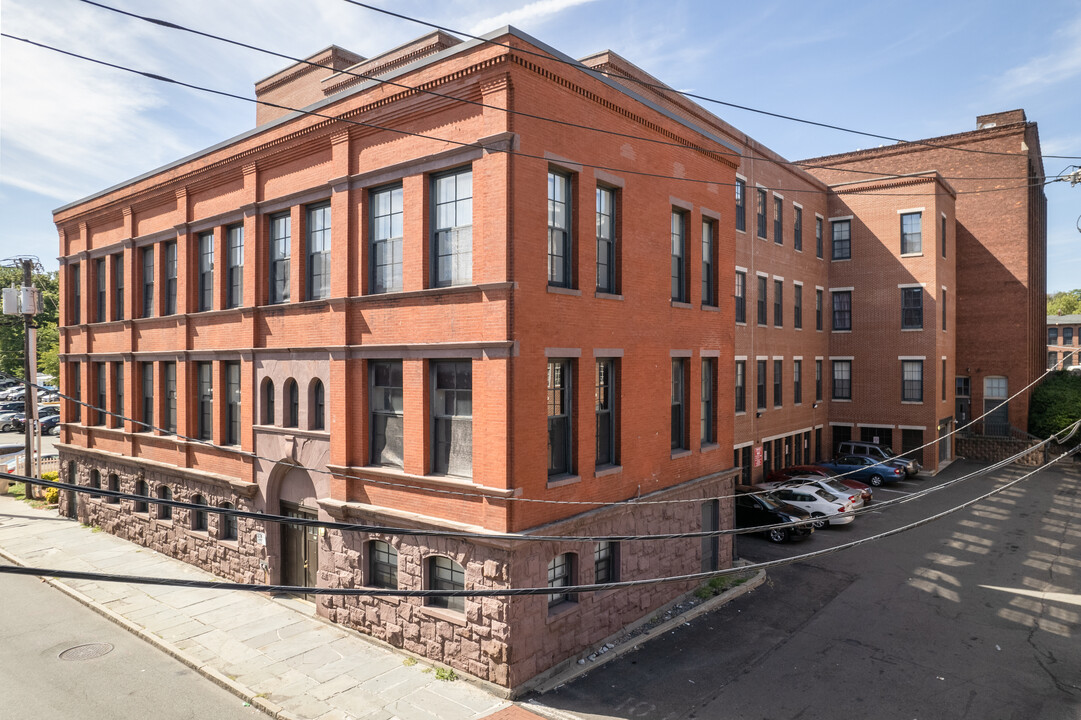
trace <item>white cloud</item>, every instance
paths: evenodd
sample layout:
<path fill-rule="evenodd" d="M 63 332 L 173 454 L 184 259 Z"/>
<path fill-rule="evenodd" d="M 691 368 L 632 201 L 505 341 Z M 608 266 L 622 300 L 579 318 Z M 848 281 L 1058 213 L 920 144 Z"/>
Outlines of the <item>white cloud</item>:
<path fill-rule="evenodd" d="M 500 28 L 506 25 L 524 25 L 546 19 L 569 8 L 595 1 L 593 0 L 538 0 L 516 9 L 498 14 L 475 23 L 469 31 L 472 34 L 479 34 Z"/>
<path fill-rule="evenodd" d="M 1035 90 L 1065 82 L 1081 74 L 1081 15 L 1072 22 L 1055 33 L 1054 50 L 1007 71 L 1002 77 L 1000 89 L 1006 93 L 1018 93 Z"/>

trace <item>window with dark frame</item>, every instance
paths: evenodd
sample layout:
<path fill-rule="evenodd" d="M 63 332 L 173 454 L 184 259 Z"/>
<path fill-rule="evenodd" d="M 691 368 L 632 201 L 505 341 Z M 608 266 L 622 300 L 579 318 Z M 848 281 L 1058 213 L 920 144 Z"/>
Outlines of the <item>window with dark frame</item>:
<path fill-rule="evenodd" d="M 113 320 L 118 321 L 123 320 L 125 316 L 124 303 L 125 285 L 124 262 L 124 257 L 122 253 L 112 255 L 114 298 L 114 309 Z"/>
<path fill-rule="evenodd" d="M 244 226 L 239 224 L 231 226 L 227 229 L 227 237 L 226 304 L 226 308 L 236 308 L 243 305 L 243 275 L 244 253 Z"/>
<path fill-rule="evenodd" d="M 833 360 L 832 365 L 833 370 L 832 395 L 833 400 L 852 400 L 851 372 L 851 360 Z"/>
<path fill-rule="evenodd" d="M 675 302 L 688 302 L 687 275 L 686 213 L 682 211 L 673 209 L 671 213 L 671 300 Z"/>
<path fill-rule="evenodd" d="M 793 365 L 793 400 L 794 404 L 798 405 L 802 404 L 802 360 L 796 358 Z"/>
<path fill-rule="evenodd" d="M 774 316 L 773 323 L 775 327 L 783 327 L 783 280 L 774 280 Z"/>
<path fill-rule="evenodd" d="M 716 377 L 716 360 L 712 358 L 702 358 L 700 422 L 700 441 L 702 445 L 712 444 L 716 442 L 715 399 Z"/>
<path fill-rule="evenodd" d="M 1058 345 L 1058 327 L 1049 327 L 1047 330 L 1048 335 L 1047 342 L 1048 345 Z"/>
<path fill-rule="evenodd" d="M 401 361 L 379 361 L 370 363 L 371 401 L 370 413 L 371 433 L 371 464 L 403 468 L 404 455 L 403 432 L 403 374 Z"/>
<path fill-rule="evenodd" d="M 576 556 L 572 553 L 564 553 L 555 557 L 549 562 L 547 570 L 547 586 L 555 591 L 547 595 L 549 608 L 568 602 L 576 602 L 577 598 L 575 594 L 559 591 L 559 589 L 574 585 L 575 565 Z"/>
<path fill-rule="evenodd" d="M 71 324 L 76 325 L 81 324 L 81 288 L 80 263 L 72 263 L 69 267 L 69 277 L 71 281 L 72 288 L 71 293 Z"/>
<path fill-rule="evenodd" d="M 823 290 L 816 288 L 816 331 L 823 331 L 823 294 L 824 296 Z"/>
<path fill-rule="evenodd" d="M 1054 351 L 1049 351 L 1047 354 L 1047 369 L 1050 370 L 1055 368 L 1058 362 L 1058 353 Z"/>
<path fill-rule="evenodd" d="M 108 488 L 110 491 L 119 493 L 121 491 L 120 486 L 120 481 L 118 475 L 115 473 L 111 473 L 108 478 Z M 111 504 L 120 504 L 120 498 L 116 497 L 106 497 L 105 502 Z"/>
<path fill-rule="evenodd" d="M 473 255 L 473 176 L 471 166 L 432 177 L 433 225 L 432 278 L 434 287 L 444 287 L 466 285 L 472 283 Z"/>
<path fill-rule="evenodd" d="M 196 366 L 197 386 L 197 439 L 212 440 L 213 418 L 213 362 L 197 362 Z"/>
<path fill-rule="evenodd" d="M 947 358 L 941 358 L 941 368 L 940 372 L 941 380 L 941 399 L 944 403 L 947 399 L 947 381 L 946 377 L 947 369 Z"/>
<path fill-rule="evenodd" d="M 428 578 L 429 590 L 461 591 L 465 590 L 464 577 L 464 568 L 456 562 L 447 557 L 441 556 L 433 556 L 428 559 Z M 458 612 L 464 612 L 464 596 L 442 597 L 427 597 L 427 604 L 432 607 L 436 607 Z"/>
<path fill-rule="evenodd" d="M 706 572 L 720 569 L 719 542 L 719 536 L 714 534 L 701 536 L 701 571 Z M 711 499 L 701 504 L 701 532 L 706 533 L 713 533 L 720 529 L 720 515 L 719 500 Z"/>
<path fill-rule="evenodd" d="M 901 227 L 901 255 L 918 254 L 922 252 L 922 213 L 918 212 L 902 214 L 900 219 Z"/>
<path fill-rule="evenodd" d="M 118 428 L 124 428 L 125 405 L 124 400 L 124 362 L 115 362 L 113 371 L 114 387 L 115 413 L 112 422 L 112 426 Z"/>
<path fill-rule="evenodd" d="M 767 406 L 767 360 L 757 360 L 756 363 L 757 410 L 765 410 Z"/>
<path fill-rule="evenodd" d="M 376 294 L 401 291 L 403 287 L 402 275 L 403 269 L 404 203 L 403 186 L 395 186 L 372 190 L 369 194 L 369 202 L 371 217 L 370 243 L 371 265 L 371 293 Z"/>
<path fill-rule="evenodd" d="M 943 331 L 947 331 L 947 292 L 944 287 L 941 291 L 941 304 L 942 326 Z"/>
<path fill-rule="evenodd" d="M 902 288 L 902 321 L 901 323 L 902 329 L 923 329 L 923 290 L 920 286 L 914 288 Z"/>
<path fill-rule="evenodd" d="M 765 189 L 757 188 L 757 198 L 758 202 L 757 209 L 757 236 L 763 239 L 767 239 L 766 218 L 767 209 L 766 211 L 767 194 Z"/>
<path fill-rule="evenodd" d="M 67 371 L 71 377 L 72 395 L 75 402 L 71 402 L 72 415 L 75 423 L 82 423 L 82 389 L 81 364 L 77 362 L 68 363 Z"/>
<path fill-rule="evenodd" d="M 206 510 L 194 509 L 190 511 L 191 525 L 191 530 L 197 532 L 206 532 L 208 528 L 208 518 Z M 191 503 L 195 505 L 203 506 L 207 505 L 205 498 L 200 494 L 196 494 L 191 498 Z"/>
<path fill-rule="evenodd" d="M 176 362 L 163 362 L 163 377 L 165 401 L 165 407 L 164 428 L 167 432 L 175 433 L 177 429 L 177 397 Z"/>
<path fill-rule="evenodd" d="M 783 199 L 774 195 L 774 242 L 779 245 L 783 245 Z"/>
<path fill-rule="evenodd" d="M 837 220 L 832 222 L 832 260 L 842 260 L 851 258 L 851 220 Z"/>
<path fill-rule="evenodd" d="M 802 251 L 802 208 L 794 205 L 794 220 L 793 224 L 794 232 L 793 238 L 794 244 L 794 249 L 797 251 Z"/>
<path fill-rule="evenodd" d="M 100 472 L 96 469 L 92 469 L 90 475 L 89 488 L 100 490 L 102 486 Z M 102 497 L 97 494 L 89 494 L 90 499 L 99 499 Z"/>
<path fill-rule="evenodd" d="M 269 216 L 269 249 L 268 304 L 277 304 L 289 302 L 290 297 L 291 249 L 291 216 L 289 212 L 284 212 Z"/>
<path fill-rule="evenodd" d="M 595 544 L 594 555 L 594 582 L 600 584 L 619 581 L 620 577 L 619 568 L 619 543 L 612 541 L 603 541 Z"/>
<path fill-rule="evenodd" d="M 746 231 L 746 181 L 737 178 L 735 182 L 735 226 L 737 231 Z"/>
<path fill-rule="evenodd" d="M 105 322 L 109 319 L 107 315 L 107 304 L 106 300 L 107 294 L 106 259 L 102 258 L 96 261 L 94 265 L 95 269 L 97 293 L 96 294 L 96 305 L 95 322 Z"/>
<path fill-rule="evenodd" d="M 275 422 L 275 386 L 273 382 L 270 378 L 264 378 L 262 386 L 262 391 L 261 395 L 262 403 L 262 423 L 266 425 L 273 425 Z"/>
<path fill-rule="evenodd" d="M 154 408 L 155 402 L 153 364 L 152 362 L 143 362 L 141 365 L 142 370 L 141 374 L 142 402 L 142 426 L 136 430 L 146 431 L 150 431 L 154 423 Z"/>
<path fill-rule="evenodd" d="M 823 259 L 823 219 L 819 217 L 816 217 L 815 222 L 816 252 L 816 258 Z"/>
<path fill-rule="evenodd" d="M 571 360 L 563 359 L 549 359 L 547 365 L 548 477 L 573 473 L 572 415 L 573 411 L 572 398 Z"/>
<path fill-rule="evenodd" d="M 148 497 L 149 493 L 147 483 L 142 480 L 138 480 L 135 485 L 133 494 L 140 497 Z M 133 513 L 148 514 L 149 508 L 148 502 L 144 500 L 135 500 L 133 503 Z"/>
<path fill-rule="evenodd" d="M 95 425 L 105 425 L 107 414 L 107 364 L 99 361 L 96 365 L 96 376 L 95 381 L 96 389 Z"/>
<path fill-rule="evenodd" d="M 284 408 L 285 414 L 283 426 L 289 428 L 295 428 L 299 427 L 299 390 L 297 382 L 292 378 L 288 378 L 284 385 Z"/>
<path fill-rule="evenodd" d="M 219 523 L 219 539 L 226 541 L 238 541 L 238 523 L 236 515 L 229 513 L 221 513 Z M 225 510 L 234 510 L 235 506 L 230 502 L 222 502 L 219 507 Z"/>
<path fill-rule="evenodd" d="M 715 223 L 711 220 L 703 220 L 702 225 L 702 305 L 713 307 L 717 306 L 715 269 L 716 265 Z"/>
<path fill-rule="evenodd" d="M 472 360 L 466 360 L 431 362 L 432 385 L 433 451 L 433 474 L 471 477 L 473 469 L 472 462 L 473 437 L 472 412 Z"/>
<path fill-rule="evenodd" d="M 596 424 L 596 451 L 595 464 L 598 468 L 618 464 L 615 402 L 616 398 L 615 360 L 608 358 L 597 358 L 595 365 L 595 402 Z"/>
<path fill-rule="evenodd" d="M 146 318 L 154 317 L 154 286 L 155 282 L 154 271 L 154 247 L 153 245 L 142 248 L 141 252 L 142 260 L 142 310 L 141 317 Z"/>
<path fill-rule="evenodd" d="M 783 360 L 775 359 L 773 362 L 773 391 L 774 407 L 782 407 L 783 403 Z"/>
<path fill-rule="evenodd" d="M 796 329 L 802 329 L 802 285 L 796 284 L 794 286 L 794 322 L 793 324 Z"/>
<path fill-rule="evenodd" d="M 618 294 L 617 268 L 616 199 L 616 191 L 610 188 L 598 186 L 596 190 L 597 277 L 596 291 L 601 293 Z"/>
<path fill-rule="evenodd" d="M 326 430 L 326 425 L 325 414 L 326 410 L 325 395 L 325 387 L 321 380 L 316 379 L 311 382 L 309 409 L 309 425 L 311 430 Z"/>
<path fill-rule="evenodd" d="M 173 510 L 172 506 L 164 504 L 157 504 L 157 518 L 160 520 L 171 521 L 173 517 Z M 172 492 L 169 486 L 163 485 L 158 487 L 157 492 L 158 499 L 168 501 L 172 501 Z"/>
<path fill-rule="evenodd" d="M 671 450 L 688 450 L 686 417 L 687 409 L 687 389 L 686 374 L 687 364 L 685 358 L 672 358 L 671 399 Z"/>
<path fill-rule="evenodd" d="M 554 287 L 572 288 L 573 284 L 572 271 L 571 192 L 571 176 L 549 170 L 547 177 L 548 197 L 548 284 Z"/>
<path fill-rule="evenodd" d="M 383 540 L 373 540 L 368 543 L 369 571 L 368 586 L 380 588 L 393 589 L 398 589 L 398 552 L 393 546 Z"/>
<path fill-rule="evenodd" d="M 902 400 L 906 402 L 923 402 L 923 361 L 919 360 L 906 360 L 902 362 L 902 375 L 903 379 L 902 396 Z"/>
<path fill-rule="evenodd" d="M 214 284 L 213 280 L 214 260 L 214 232 L 207 232 L 198 235 L 198 311 L 209 311 L 213 309 L 213 296 Z"/>
<path fill-rule="evenodd" d="M 737 323 L 746 323 L 746 273 L 742 271 L 737 271 L 735 275 L 735 291 L 734 295 L 735 301 L 735 319 Z"/>
<path fill-rule="evenodd" d="M 836 291 L 831 293 L 833 323 L 832 328 L 833 331 L 850 331 L 852 328 L 852 322 L 851 291 Z"/>
<path fill-rule="evenodd" d="M 167 316 L 177 314 L 177 243 L 173 241 L 163 244 L 165 278 L 164 299 L 164 307 L 163 314 Z"/>
<path fill-rule="evenodd" d="M 815 398 L 816 402 L 821 402 L 823 398 L 823 385 L 822 360 L 815 360 Z"/>
<path fill-rule="evenodd" d="M 736 363 L 735 380 L 734 397 L 734 412 L 738 413 L 745 412 L 746 408 L 745 398 L 746 388 L 746 360 L 738 360 Z"/>
<path fill-rule="evenodd" d="M 307 214 L 306 233 L 307 271 L 306 296 L 308 300 L 327 299 L 330 295 L 331 261 L 331 207 L 329 203 L 308 206 L 306 210 Z"/>
<path fill-rule="evenodd" d="M 239 362 L 227 362 L 224 364 L 226 387 L 226 430 L 225 445 L 240 445 L 241 419 L 241 368 Z"/>
<path fill-rule="evenodd" d="M 946 258 L 947 254 L 946 242 L 947 240 L 947 218 L 944 216 L 941 217 L 941 253 L 943 258 Z"/>
<path fill-rule="evenodd" d="M 768 321 L 768 279 L 764 276 L 758 276 L 757 318 L 757 324 L 761 326 L 767 325 Z"/>

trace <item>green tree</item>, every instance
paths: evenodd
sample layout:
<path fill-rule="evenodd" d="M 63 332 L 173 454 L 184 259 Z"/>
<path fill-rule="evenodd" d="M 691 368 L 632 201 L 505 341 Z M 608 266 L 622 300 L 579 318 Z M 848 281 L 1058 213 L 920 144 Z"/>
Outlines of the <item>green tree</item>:
<path fill-rule="evenodd" d="M 1081 314 L 1081 288 L 1068 291 L 1061 291 L 1047 295 L 1047 310 L 1046 314 L 1049 316 L 1056 316 L 1076 314 Z"/>
<path fill-rule="evenodd" d="M 1029 432 L 1037 437 L 1046 438 L 1081 418 L 1081 372 L 1059 371 L 1051 374 L 1040 383 L 1033 391 L 1030 403 Z"/>
<path fill-rule="evenodd" d="M 42 291 L 43 309 L 34 319 L 37 329 L 38 372 L 58 376 L 59 368 L 58 352 L 59 348 L 58 321 L 59 295 L 58 272 L 35 273 L 32 278 L 33 285 Z M 23 315 L 0 315 L 0 373 L 23 377 L 24 349 L 24 332 Z M 18 287 L 22 285 L 22 268 L 2 267 L 0 271 L 0 287 Z"/>

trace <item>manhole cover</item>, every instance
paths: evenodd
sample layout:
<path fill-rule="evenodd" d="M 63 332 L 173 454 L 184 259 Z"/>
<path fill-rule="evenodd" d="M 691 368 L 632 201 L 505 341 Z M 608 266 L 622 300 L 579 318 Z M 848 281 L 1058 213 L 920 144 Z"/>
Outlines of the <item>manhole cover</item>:
<path fill-rule="evenodd" d="M 77 661 L 88 660 L 103 656 L 114 650 L 114 645 L 107 643 L 91 643 L 73 647 L 59 654 L 59 659 L 71 661 Z"/>

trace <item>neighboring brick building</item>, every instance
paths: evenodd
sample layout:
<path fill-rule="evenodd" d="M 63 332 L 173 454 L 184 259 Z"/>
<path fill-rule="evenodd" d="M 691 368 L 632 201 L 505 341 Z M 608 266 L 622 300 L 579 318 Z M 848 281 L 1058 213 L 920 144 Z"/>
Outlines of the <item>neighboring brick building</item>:
<path fill-rule="evenodd" d="M 957 358 L 967 319 L 943 291 L 982 292 L 963 268 L 987 235 L 971 235 L 966 256 L 951 241 L 963 221 L 954 170 L 922 158 L 851 180 L 848 156 L 823 159 L 812 175 L 678 94 L 616 77 L 658 82 L 611 51 L 575 62 L 513 28 L 488 36 L 528 52 L 433 33 L 368 61 L 334 46 L 309 57 L 333 71 L 298 63 L 256 84 L 258 98 L 310 113 L 260 107 L 256 129 L 56 211 L 61 260 L 62 385 L 66 393 L 133 419 L 121 422 L 67 401 L 60 448 L 65 479 L 143 494 L 287 515 L 463 533 L 466 537 L 380 536 L 257 522 L 82 496 L 65 504 L 65 513 L 240 581 L 329 587 L 454 588 L 552 588 L 549 596 L 436 599 L 317 597 L 318 613 L 393 644 L 512 689 L 573 658 L 695 586 L 684 581 L 568 597 L 560 587 L 597 581 L 648 579 L 730 566 L 731 538 L 626 542 L 529 542 L 484 536 L 496 533 L 590 536 L 690 531 L 732 526 L 731 494 L 736 480 L 756 481 L 770 468 L 822 458 L 847 428 L 910 447 L 950 424 Z M 1024 274 L 1042 278 L 1042 234 L 1031 236 Z M 923 452 L 924 466 L 937 466 L 934 447 Z M 995 374 L 989 360 L 973 377 Z M 390 85 L 355 77 L 375 73 Z"/>
<path fill-rule="evenodd" d="M 1081 366 L 1081 313 L 1071 315 L 1046 315 L 1047 335 L 1047 368 L 1065 369 L 1075 366 Z"/>

